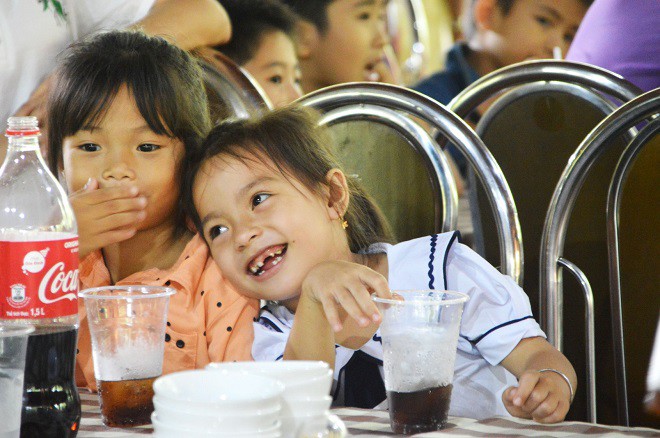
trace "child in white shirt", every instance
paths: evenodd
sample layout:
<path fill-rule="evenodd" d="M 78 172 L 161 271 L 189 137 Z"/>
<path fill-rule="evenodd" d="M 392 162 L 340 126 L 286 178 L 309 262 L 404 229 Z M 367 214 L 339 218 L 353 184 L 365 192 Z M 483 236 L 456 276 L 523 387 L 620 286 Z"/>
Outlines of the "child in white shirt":
<path fill-rule="evenodd" d="M 327 361 L 335 370 L 335 402 L 348 406 L 373 407 L 386 397 L 382 377 L 382 348 L 378 332 L 380 316 L 370 294 L 390 298 L 392 289 L 451 289 L 471 295 L 463 313 L 449 414 L 477 418 L 509 414 L 545 422 L 561 422 L 568 411 L 577 379 L 570 362 L 544 339 L 544 335 L 532 317 L 528 299 L 511 278 L 503 275 L 470 249 L 457 242 L 458 233 L 446 233 L 392 245 L 386 244 L 388 233 L 376 207 L 355 181 L 346 177 L 326 145 L 330 142 L 309 111 L 299 108 L 285 108 L 251 120 L 227 121 L 214 129 L 201 149 L 201 155 L 189 162 L 185 177 L 186 205 L 227 280 L 246 296 L 270 301 L 255 324 L 253 355 L 257 360 L 302 359 Z"/>

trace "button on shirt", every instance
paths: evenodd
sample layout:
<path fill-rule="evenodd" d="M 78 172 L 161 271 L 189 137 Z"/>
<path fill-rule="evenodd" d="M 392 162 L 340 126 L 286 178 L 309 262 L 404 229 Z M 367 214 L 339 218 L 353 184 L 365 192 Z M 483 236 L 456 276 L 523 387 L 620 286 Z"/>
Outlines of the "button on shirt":
<path fill-rule="evenodd" d="M 207 246 L 197 234 L 188 244 L 173 267 L 165 270 L 153 269 L 136 273 L 116 283 L 118 285 L 131 285 L 170 286 L 178 291 L 170 297 L 166 329 L 163 374 L 190 369 L 201 368 L 212 361 L 252 360 L 250 352 L 253 340 L 253 320 L 258 314 L 259 302 L 240 295 L 225 281 L 219 269 L 210 256 Z M 79 332 L 76 378 L 78 385 L 96 389 L 91 351 L 91 341 L 83 300 L 79 300 L 80 327 Z M 80 265 L 80 278 L 81 288 L 97 287 L 111 284 L 110 274 L 104 262 L 101 252 L 97 251 L 86 257 Z"/>

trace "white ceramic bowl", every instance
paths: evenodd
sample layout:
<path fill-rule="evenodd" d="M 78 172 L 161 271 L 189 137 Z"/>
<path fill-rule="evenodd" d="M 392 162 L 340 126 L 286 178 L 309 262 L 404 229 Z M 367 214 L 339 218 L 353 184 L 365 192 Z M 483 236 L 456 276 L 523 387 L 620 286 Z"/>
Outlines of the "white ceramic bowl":
<path fill-rule="evenodd" d="M 321 361 L 281 361 L 239 362 L 231 362 L 211 363 L 206 366 L 206 369 L 213 370 L 219 370 L 229 372 L 237 372 L 252 373 L 269 376 L 281 380 L 285 385 L 324 376 L 329 369 L 328 363 Z"/>
<path fill-rule="evenodd" d="M 211 429 L 230 430 L 242 433 L 253 432 L 259 432 L 271 430 L 278 420 L 280 413 L 280 409 L 265 413 L 258 413 L 259 411 L 250 414 L 246 412 L 241 415 L 223 415 L 220 413 L 208 414 L 191 411 L 184 411 L 170 407 L 162 402 L 154 403 L 160 422 L 165 425 L 177 427 L 178 426 L 195 429 Z"/>
<path fill-rule="evenodd" d="M 283 398 L 298 397 L 319 397 L 329 395 L 331 390 L 333 378 L 333 371 L 328 369 L 325 374 L 317 377 L 305 380 L 300 379 L 289 383 L 285 383 L 285 390 L 283 394 Z"/>
<path fill-rule="evenodd" d="M 284 390 L 284 386 L 281 382 L 265 376 L 237 373 L 221 373 L 205 370 L 189 370 L 170 374 L 157 378 L 153 385 L 154 393 L 164 402 L 183 402 L 192 408 L 209 407 L 213 409 L 225 409 L 243 411 L 268 410 L 278 403 Z"/>
<path fill-rule="evenodd" d="M 281 432 L 283 437 L 293 437 L 297 436 L 300 429 L 306 422 L 311 421 L 323 421 L 324 418 L 327 418 L 328 413 L 327 411 L 321 413 L 309 415 L 301 416 L 291 416 L 281 417 Z"/>
<path fill-rule="evenodd" d="M 163 409 L 171 411 L 175 411 L 181 416 L 191 414 L 215 418 L 221 418 L 230 416 L 234 418 L 241 419 L 245 417 L 259 417 L 276 416 L 280 413 L 282 404 L 281 400 L 277 400 L 274 404 L 264 409 L 250 410 L 243 409 L 242 407 L 231 407 L 224 406 L 218 407 L 214 404 L 210 404 L 203 406 L 192 406 L 186 402 L 175 400 L 165 399 L 155 395 L 153 399 L 154 406 L 156 410 Z"/>
<path fill-rule="evenodd" d="M 324 396 L 320 397 L 314 397 L 288 398 L 284 400 L 281 413 L 281 417 L 285 417 L 292 416 L 296 417 L 301 416 L 317 415 L 321 414 L 329 409 L 332 402 L 332 397 L 328 396 Z"/>
<path fill-rule="evenodd" d="M 157 436 L 177 437 L 178 438 L 184 437 L 189 438 L 196 436 L 201 438 L 210 437 L 216 437 L 220 438 L 231 437 L 243 438 L 254 437 L 252 438 L 279 437 L 281 434 L 281 421 L 277 421 L 271 427 L 262 429 L 255 431 L 242 432 L 232 429 L 204 427 L 195 427 L 180 425 L 175 425 L 164 423 L 157 412 L 151 413 L 151 421 Z"/>

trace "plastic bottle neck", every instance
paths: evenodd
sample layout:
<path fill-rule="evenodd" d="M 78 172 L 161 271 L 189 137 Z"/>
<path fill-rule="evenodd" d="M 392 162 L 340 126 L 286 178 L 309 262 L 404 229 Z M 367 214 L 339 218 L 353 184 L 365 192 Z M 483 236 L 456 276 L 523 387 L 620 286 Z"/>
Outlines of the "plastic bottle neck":
<path fill-rule="evenodd" d="M 11 152 L 12 150 L 17 151 L 24 151 L 37 150 L 40 154 L 39 146 L 38 135 L 30 135 L 28 136 L 8 136 L 8 151 Z"/>

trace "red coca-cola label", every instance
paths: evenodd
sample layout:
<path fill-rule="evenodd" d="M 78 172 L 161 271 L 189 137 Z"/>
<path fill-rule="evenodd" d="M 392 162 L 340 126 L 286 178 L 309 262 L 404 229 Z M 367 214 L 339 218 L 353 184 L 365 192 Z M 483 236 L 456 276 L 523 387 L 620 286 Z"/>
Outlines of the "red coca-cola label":
<path fill-rule="evenodd" d="M 32 319 L 57 318 L 77 314 L 78 310 L 77 301 L 79 284 L 78 279 L 78 238 L 74 237 L 69 239 L 21 242 L 9 241 L 0 241 L 0 319 Z"/>

